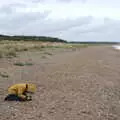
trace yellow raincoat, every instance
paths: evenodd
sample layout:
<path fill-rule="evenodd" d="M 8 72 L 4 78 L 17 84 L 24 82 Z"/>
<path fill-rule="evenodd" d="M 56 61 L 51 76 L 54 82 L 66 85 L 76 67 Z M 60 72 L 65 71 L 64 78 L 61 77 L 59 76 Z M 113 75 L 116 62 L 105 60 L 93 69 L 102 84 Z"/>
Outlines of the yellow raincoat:
<path fill-rule="evenodd" d="M 18 84 L 12 85 L 12 86 L 8 88 L 8 94 L 11 94 L 16 95 L 23 99 L 26 99 L 26 97 L 25 93 L 28 92 L 34 93 L 36 90 L 36 86 L 33 84 L 28 84 L 22 83 L 24 84 Z"/>

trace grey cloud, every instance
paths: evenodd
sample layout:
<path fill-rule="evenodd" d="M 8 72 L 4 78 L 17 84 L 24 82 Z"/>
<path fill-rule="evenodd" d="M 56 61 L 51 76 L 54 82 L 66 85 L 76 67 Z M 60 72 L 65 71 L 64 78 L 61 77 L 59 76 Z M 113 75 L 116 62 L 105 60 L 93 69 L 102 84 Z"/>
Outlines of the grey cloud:
<path fill-rule="evenodd" d="M 57 1 L 66 2 L 83 2 L 84 3 L 88 1 L 86 0 L 59 0 Z"/>
<path fill-rule="evenodd" d="M 36 3 L 37 2 L 44 2 L 46 0 L 33 0 L 31 1 Z"/>
<path fill-rule="evenodd" d="M 58 21 L 52 21 L 44 19 L 38 19 L 37 21 L 31 20 L 32 21 L 28 23 L 30 24 L 22 25 L 21 29 L 16 30 L 18 31 L 13 31 L 10 33 L 13 34 L 17 34 L 34 35 L 43 35 L 48 36 L 59 37 L 65 39 L 69 41 L 101 41 L 101 40 L 105 41 L 109 41 L 120 40 L 119 32 L 120 30 L 120 21 L 115 21 L 110 20 L 109 22 L 105 22 L 104 24 L 100 25 L 95 25 L 91 26 L 92 20 L 94 18 L 85 17 L 83 18 L 79 18 L 75 20 L 71 20 L 67 19 L 66 21 L 62 20 Z M 18 24 L 17 22 L 16 24 Z M 12 31 L 12 27 L 11 29 Z"/>
<path fill-rule="evenodd" d="M 97 34 L 98 33 L 102 33 L 100 34 L 107 33 L 105 34 L 113 32 L 115 30 L 116 30 L 120 29 L 119 25 L 120 27 L 120 21 L 119 20 L 117 21 L 118 20 L 113 20 L 108 18 L 104 18 L 104 23 L 103 24 L 93 25 L 95 24 L 92 25 L 90 24 L 85 27 L 85 26 L 81 28 L 79 27 L 78 27 L 74 29 L 70 29 L 73 31 L 77 34 L 85 33 L 85 34 L 89 33 L 93 33 Z"/>
<path fill-rule="evenodd" d="M 63 19 L 56 21 L 48 19 L 47 18 L 48 13 L 47 15 L 41 14 L 40 17 L 38 12 L 33 14 L 26 14 L 22 15 L 22 14 L 17 17 L 13 18 L 11 24 L 5 27 L 5 23 L 4 26 L 3 26 L 6 31 L 6 33 L 15 34 L 34 35 L 43 35 L 48 36 L 59 37 L 65 39 L 69 41 L 77 41 L 90 41 L 88 40 L 95 41 L 100 41 L 102 40 L 107 41 L 120 40 L 119 34 L 120 28 L 120 21 L 113 20 L 106 18 L 104 19 L 104 23 L 102 24 L 94 25 L 93 22 L 94 18 L 92 17 L 82 17 L 75 19 L 72 20 L 68 19 L 65 20 Z M 9 22 L 7 21 L 6 23 L 11 23 Z M 39 17 L 35 17 L 37 16 L 39 16 Z M 15 29 L 15 30 L 12 29 L 16 28 Z"/>
<path fill-rule="evenodd" d="M 19 28 L 20 29 L 27 26 L 29 24 L 34 24 L 37 20 L 41 21 L 39 20 L 43 20 L 48 16 L 49 12 L 45 11 L 47 12 L 42 13 L 38 12 L 21 13 L 17 13 L 13 15 L 7 15 L 1 18 L 0 19 L 1 23 L 0 21 L 0 27 L 1 25 L 0 29 L 7 31 L 18 30 L 19 32 Z"/>
<path fill-rule="evenodd" d="M 0 7 L 0 31 L 7 32 L 7 33 L 9 32 L 14 34 L 13 30 L 14 31 L 16 32 L 17 29 L 19 33 L 19 29 L 26 27 L 29 24 L 33 24 L 37 22 L 38 20 L 41 21 L 42 21 L 47 18 L 50 12 L 51 11 L 47 11 L 39 12 L 41 11 L 35 12 L 30 11 L 24 12 L 25 11 L 19 12 L 15 10 L 19 8 L 23 10 L 26 8 L 26 4 L 16 3 L 12 3 L 10 4 L 6 4 Z"/>
<path fill-rule="evenodd" d="M 7 4 L 0 7 L 0 13 L 3 14 L 8 14 L 6 15 L 11 14 L 16 12 L 16 9 L 21 8 L 25 8 L 27 6 L 25 4 L 15 3 L 10 3 L 12 4 Z"/>
<path fill-rule="evenodd" d="M 88 1 L 86 0 L 52 0 L 58 2 L 64 2 L 68 3 L 73 2 L 79 2 L 86 3 Z M 36 3 L 43 2 L 47 2 L 45 3 L 50 2 L 49 0 L 48 0 L 31 0 L 31 2 Z M 51 1 L 51 2 L 52 2 L 52 1 Z"/>
<path fill-rule="evenodd" d="M 9 14 L 13 12 L 12 7 L 11 7 L 7 5 L 5 6 L 0 7 L 0 13 L 5 14 Z"/>
<path fill-rule="evenodd" d="M 22 31 L 24 31 L 29 34 L 33 33 L 33 34 L 37 33 L 35 34 L 42 34 L 40 35 L 45 34 L 49 34 L 57 32 L 58 32 L 62 31 L 60 32 L 66 31 L 72 28 L 79 26 L 83 26 L 91 23 L 92 19 L 92 17 L 80 17 L 80 18 L 72 20 L 68 19 L 64 20 L 63 19 L 56 21 L 54 21 L 49 19 L 44 21 L 39 21 L 39 20 L 35 23 L 27 26 L 27 27 L 22 29 Z M 30 32 L 30 28 L 32 28 L 31 30 Z M 36 27 L 37 25 L 37 29 Z"/>
<path fill-rule="evenodd" d="M 70 29 L 66 31 L 58 31 L 54 33 L 49 34 L 50 36 L 54 36 L 59 37 L 65 39 L 69 41 L 120 41 L 119 30 L 120 32 L 120 21 L 113 20 L 109 19 L 109 22 L 107 22 L 101 25 L 97 25 L 89 26 L 91 24 L 87 24 L 82 27 L 80 26 L 73 28 Z"/>
<path fill-rule="evenodd" d="M 47 29 L 46 31 L 48 32 L 51 32 L 52 29 L 53 32 L 58 31 L 65 31 L 75 27 L 82 26 L 88 24 L 90 24 L 92 20 L 92 17 L 88 16 L 90 17 L 82 17 L 75 19 L 71 20 L 69 19 L 57 21 L 52 23 L 52 21 L 49 25 L 49 20 L 47 25 L 46 23 Z"/>

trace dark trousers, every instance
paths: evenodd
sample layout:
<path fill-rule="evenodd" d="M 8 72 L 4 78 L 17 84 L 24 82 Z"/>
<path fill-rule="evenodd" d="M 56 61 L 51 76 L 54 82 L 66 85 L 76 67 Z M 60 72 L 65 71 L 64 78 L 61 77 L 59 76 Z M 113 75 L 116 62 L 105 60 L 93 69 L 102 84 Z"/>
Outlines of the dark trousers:
<path fill-rule="evenodd" d="M 13 94 L 10 94 L 6 96 L 4 100 L 7 101 L 26 101 L 24 100 L 18 96 Z"/>

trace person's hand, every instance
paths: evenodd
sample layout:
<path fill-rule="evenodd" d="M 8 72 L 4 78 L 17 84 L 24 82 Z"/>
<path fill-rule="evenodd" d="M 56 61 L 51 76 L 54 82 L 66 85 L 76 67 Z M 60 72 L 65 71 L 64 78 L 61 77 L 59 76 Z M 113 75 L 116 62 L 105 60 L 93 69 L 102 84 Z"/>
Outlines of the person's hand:
<path fill-rule="evenodd" d="M 33 100 L 32 99 L 32 96 L 26 96 L 26 100 L 29 101 Z"/>

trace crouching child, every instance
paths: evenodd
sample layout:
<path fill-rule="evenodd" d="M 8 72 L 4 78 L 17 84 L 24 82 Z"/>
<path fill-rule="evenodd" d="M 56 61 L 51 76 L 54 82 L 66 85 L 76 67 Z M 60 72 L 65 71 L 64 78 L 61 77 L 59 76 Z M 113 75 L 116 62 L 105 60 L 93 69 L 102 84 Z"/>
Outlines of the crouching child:
<path fill-rule="evenodd" d="M 22 83 L 24 84 L 17 84 L 13 85 L 8 88 L 8 94 L 5 98 L 4 100 L 7 101 L 31 101 L 32 100 L 32 96 L 31 96 L 36 90 L 36 86 L 33 84 L 28 84 Z"/>

